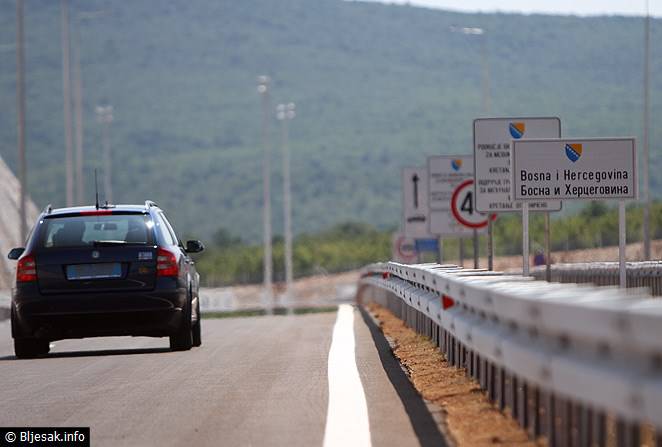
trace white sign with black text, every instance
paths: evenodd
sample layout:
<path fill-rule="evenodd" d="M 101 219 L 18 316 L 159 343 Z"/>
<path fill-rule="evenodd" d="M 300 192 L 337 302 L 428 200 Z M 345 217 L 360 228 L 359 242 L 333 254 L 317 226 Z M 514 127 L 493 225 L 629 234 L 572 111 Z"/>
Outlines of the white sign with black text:
<path fill-rule="evenodd" d="M 474 120 L 474 146 L 475 184 L 475 208 L 481 212 L 503 212 L 518 211 L 521 207 L 521 203 L 515 203 L 511 190 L 510 156 L 512 141 L 534 138 L 561 138 L 561 128 L 560 119 L 555 117 L 547 118 L 487 118 Z M 557 211 L 561 209 L 561 201 L 532 201 L 528 207 L 533 211 Z"/>
<path fill-rule="evenodd" d="M 546 139 L 513 141 L 512 164 L 514 199 L 520 201 L 534 201 L 550 199 L 575 200 L 624 199 L 636 199 L 637 193 L 636 150 L 634 138 L 619 138 L 607 139 L 598 138 L 594 139 Z"/>

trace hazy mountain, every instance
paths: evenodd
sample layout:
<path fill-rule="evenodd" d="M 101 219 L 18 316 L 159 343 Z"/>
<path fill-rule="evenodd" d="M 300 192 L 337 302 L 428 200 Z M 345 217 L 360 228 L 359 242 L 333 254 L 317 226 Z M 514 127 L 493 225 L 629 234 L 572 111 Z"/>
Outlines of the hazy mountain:
<path fill-rule="evenodd" d="M 562 118 L 564 133 L 569 136 L 639 135 L 641 131 L 643 19 L 618 17 L 588 18 L 494 14 L 462 14 L 411 7 L 323 0 L 199 0 L 186 2 L 81 0 L 72 2 L 72 17 L 82 12 L 105 10 L 99 17 L 80 21 L 85 102 L 86 180 L 88 200 L 92 201 L 92 169 L 100 164 L 99 126 L 94 119 L 94 106 L 105 98 L 116 108 L 111 140 L 115 151 L 115 197 L 123 203 L 151 198 L 167 209 L 184 233 L 207 236 L 220 226 L 257 241 L 261 232 L 261 182 L 260 105 L 255 76 L 265 73 L 273 78 L 273 103 L 295 101 L 298 112 L 291 129 L 295 232 L 310 231 L 350 219 L 384 226 L 398 223 L 400 204 L 399 170 L 404 165 L 423 164 L 426 155 L 471 152 L 472 120 L 481 114 L 481 37 L 450 32 L 452 25 L 485 27 L 493 115 L 556 115 Z M 30 192 L 39 204 L 64 203 L 64 152 L 59 2 L 49 0 L 26 1 L 29 180 Z M 15 167 L 15 56 L 10 44 L 15 40 L 14 0 L 0 0 L 0 99 L 3 109 L 0 124 L 0 156 Z M 662 57 L 662 28 L 658 19 L 653 25 L 653 89 L 652 180 L 655 193 L 662 193 L 662 183 L 655 173 L 661 167 Z M 274 224 L 278 233 L 281 226 L 280 135 L 277 121 L 272 122 Z"/>

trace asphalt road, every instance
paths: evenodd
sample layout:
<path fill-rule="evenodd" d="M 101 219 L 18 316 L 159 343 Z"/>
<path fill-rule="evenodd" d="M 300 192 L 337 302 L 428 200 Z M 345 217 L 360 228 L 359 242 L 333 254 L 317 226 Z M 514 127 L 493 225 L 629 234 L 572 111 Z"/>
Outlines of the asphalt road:
<path fill-rule="evenodd" d="M 329 394 L 327 365 L 336 313 L 309 315 L 203 320 L 203 346 L 188 352 L 168 352 L 166 339 L 134 338 L 112 338 L 57 341 L 46 359 L 16 360 L 13 355 L 9 324 L 0 322 L 0 426 L 90 426 L 92 445 L 161 446 L 203 445 L 216 446 L 314 446 L 323 444 Z M 366 397 L 372 446 L 443 445 L 443 440 L 430 414 L 391 355 L 384 339 L 357 309 L 354 313 L 355 352 L 356 364 Z"/>

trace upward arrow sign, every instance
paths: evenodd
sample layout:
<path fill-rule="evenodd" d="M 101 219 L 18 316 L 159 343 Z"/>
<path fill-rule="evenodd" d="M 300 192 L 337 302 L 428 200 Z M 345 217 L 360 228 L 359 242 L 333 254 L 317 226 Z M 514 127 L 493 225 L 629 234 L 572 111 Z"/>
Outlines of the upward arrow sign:
<path fill-rule="evenodd" d="M 418 183 L 420 179 L 416 173 L 412 176 L 413 187 L 414 201 L 414 207 L 418 209 Z"/>

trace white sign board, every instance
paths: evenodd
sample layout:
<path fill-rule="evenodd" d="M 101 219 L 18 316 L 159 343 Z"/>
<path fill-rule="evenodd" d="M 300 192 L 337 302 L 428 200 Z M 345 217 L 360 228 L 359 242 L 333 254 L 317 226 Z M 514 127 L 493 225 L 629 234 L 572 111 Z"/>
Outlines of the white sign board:
<path fill-rule="evenodd" d="M 464 225 L 455 218 L 452 211 L 451 200 L 456 187 L 465 181 L 473 179 L 473 157 L 468 155 L 460 156 L 434 156 L 428 157 L 427 164 L 428 168 L 430 221 L 429 228 L 431 234 L 449 237 L 469 237 L 473 235 L 473 229 Z M 473 197 L 469 197 L 468 199 L 473 212 Z M 469 192 L 473 195 L 473 189 Z"/>
<path fill-rule="evenodd" d="M 429 236 L 428 227 L 429 212 L 428 201 L 428 192 L 427 167 L 413 167 L 402 169 L 402 183 L 403 201 L 402 205 L 403 217 L 402 227 L 404 236 L 414 238 L 425 238 Z"/>
<path fill-rule="evenodd" d="M 636 150 L 634 138 L 615 138 L 613 139 L 547 139 L 514 141 L 512 153 L 513 188 L 515 200 L 561 199 L 566 200 L 578 199 L 583 200 L 610 199 L 633 199 L 637 198 Z"/>
<path fill-rule="evenodd" d="M 510 163 L 511 143 L 522 138 L 561 138 L 561 126 L 559 118 L 550 118 L 487 118 L 474 120 L 474 144 L 475 184 L 475 208 L 481 212 L 501 212 L 518 211 L 521 207 L 521 203 L 514 203 L 511 191 L 511 182 Z M 529 209 L 533 211 L 557 211 L 561 209 L 561 201 L 537 201 L 529 203 Z"/>

